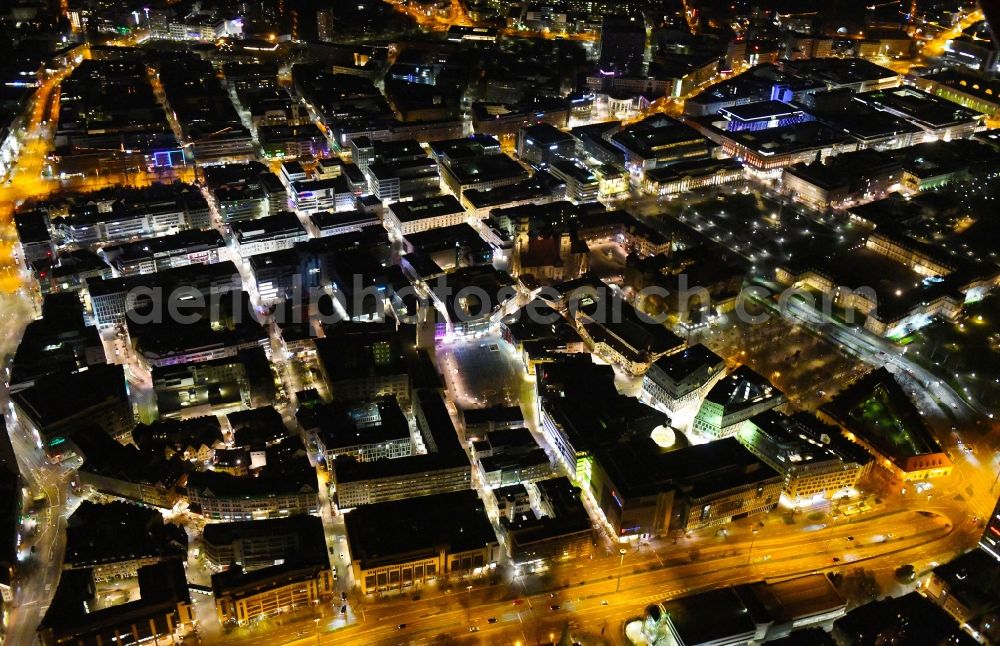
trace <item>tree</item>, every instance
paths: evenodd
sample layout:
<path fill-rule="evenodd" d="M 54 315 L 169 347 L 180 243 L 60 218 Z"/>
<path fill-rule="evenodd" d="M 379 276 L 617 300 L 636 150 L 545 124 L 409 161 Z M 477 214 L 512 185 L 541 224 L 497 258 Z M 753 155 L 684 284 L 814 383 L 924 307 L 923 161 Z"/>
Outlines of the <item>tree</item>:
<path fill-rule="evenodd" d="M 838 590 L 852 608 L 861 605 L 878 598 L 882 592 L 873 572 L 859 568 L 852 571 L 845 574 L 839 586 Z"/>
<path fill-rule="evenodd" d="M 915 578 L 916 573 L 913 564 L 904 564 L 895 569 L 895 575 L 898 581 L 902 583 L 911 583 Z"/>

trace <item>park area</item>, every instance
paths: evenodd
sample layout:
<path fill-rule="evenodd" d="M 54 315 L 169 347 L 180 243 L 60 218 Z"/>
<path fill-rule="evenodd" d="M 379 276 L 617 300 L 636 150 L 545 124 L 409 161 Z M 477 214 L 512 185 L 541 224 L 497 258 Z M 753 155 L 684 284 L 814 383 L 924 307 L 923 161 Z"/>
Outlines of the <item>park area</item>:
<path fill-rule="evenodd" d="M 926 445 L 917 429 L 910 428 L 906 420 L 908 416 L 896 407 L 889 394 L 883 387 L 877 387 L 869 398 L 865 399 L 849 412 L 853 427 L 860 436 L 877 445 L 887 454 L 903 458 L 934 452 L 936 448 Z"/>

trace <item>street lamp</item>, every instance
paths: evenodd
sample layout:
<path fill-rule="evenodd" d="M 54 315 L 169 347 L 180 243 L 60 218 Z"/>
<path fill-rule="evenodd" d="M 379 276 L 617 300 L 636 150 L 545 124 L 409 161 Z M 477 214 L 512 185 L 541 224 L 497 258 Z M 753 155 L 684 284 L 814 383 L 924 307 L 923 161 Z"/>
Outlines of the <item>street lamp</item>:
<path fill-rule="evenodd" d="M 619 550 L 620 558 L 620 564 L 618 570 L 618 576 L 616 588 L 616 593 L 618 593 L 620 589 L 620 584 L 622 572 L 624 557 L 627 551 L 624 547 Z"/>
<path fill-rule="evenodd" d="M 467 591 L 467 624 L 471 619 L 471 591 L 473 587 L 471 584 L 466 587 Z"/>
<path fill-rule="evenodd" d="M 747 565 L 749 565 L 752 557 L 752 551 L 756 536 L 759 530 L 756 529 L 752 529 L 752 537 L 748 554 Z"/>

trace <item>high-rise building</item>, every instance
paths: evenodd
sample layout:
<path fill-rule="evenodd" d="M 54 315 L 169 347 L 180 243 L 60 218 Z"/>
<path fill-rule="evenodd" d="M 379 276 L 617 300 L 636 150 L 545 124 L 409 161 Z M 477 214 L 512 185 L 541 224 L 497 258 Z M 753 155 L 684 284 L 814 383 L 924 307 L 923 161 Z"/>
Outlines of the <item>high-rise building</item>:
<path fill-rule="evenodd" d="M 608 16 L 603 17 L 601 32 L 599 67 L 603 72 L 612 72 L 619 75 L 636 75 L 642 73 L 646 41 L 646 26 L 641 16 Z"/>

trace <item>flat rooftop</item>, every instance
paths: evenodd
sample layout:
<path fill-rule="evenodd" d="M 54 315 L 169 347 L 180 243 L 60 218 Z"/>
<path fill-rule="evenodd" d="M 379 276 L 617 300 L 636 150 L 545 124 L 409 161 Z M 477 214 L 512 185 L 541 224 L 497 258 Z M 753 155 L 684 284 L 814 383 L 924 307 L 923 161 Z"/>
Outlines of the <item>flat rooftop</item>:
<path fill-rule="evenodd" d="M 787 61 L 783 63 L 784 68 L 790 73 L 805 79 L 835 85 L 847 85 L 888 79 L 901 76 L 892 70 L 870 62 L 862 58 L 816 58 L 807 60 Z"/>
<path fill-rule="evenodd" d="M 756 632 L 757 626 L 745 600 L 731 586 L 721 589 L 700 593 L 663 602 L 663 606 L 674 628 L 684 644 L 729 643 L 735 636 L 746 635 L 748 641 Z"/>
<path fill-rule="evenodd" d="M 654 115 L 623 129 L 611 137 L 613 141 L 640 156 L 647 159 L 655 157 L 658 152 L 685 143 L 694 144 L 707 143 L 704 137 L 694 129 L 677 120 L 661 115 Z"/>
<path fill-rule="evenodd" d="M 594 173 L 584 165 L 573 160 L 559 158 L 550 162 L 550 168 L 560 172 L 581 184 L 595 184 L 599 181 Z"/>
<path fill-rule="evenodd" d="M 650 180 L 656 182 L 664 182 L 677 179 L 702 177 L 720 172 L 738 170 L 743 168 L 742 164 L 734 159 L 707 159 L 681 162 L 647 170 L 644 175 Z"/>
<path fill-rule="evenodd" d="M 657 492 L 681 489 L 693 499 L 714 495 L 740 486 L 780 480 L 781 475 L 761 461 L 732 437 L 701 444 L 690 445 L 672 450 L 663 450 L 647 437 L 642 439 L 599 447 L 598 460 L 625 495 L 648 495 Z"/>
<path fill-rule="evenodd" d="M 123 261 L 151 257 L 176 251 L 196 250 L 203 248 L 225 248 L 225 242 L 219 232 L 214 229 L 203 230 L 197 229 L 190 229 L 170 235 L 128 243 L 113 247 L 105 247 L 102 252 L 107 256 Z"/>
<path fill-rule="evenodd" d="M 521 129 L 526 143 L 542 146 L 549 146 L 571 141 L 574 139 L 570 134 L 563 131 L 548 123 L 540 123 Z"/>
<path fill-rule="evenodd" d="M 719 381 L 709 392 L 706 397 L 706 401 L 721 404 L 724 408 L 726 414 L 742 408 L 754 405 L 766 400 L 782 398 L 783 394 L 764 377 L 747 366 L 741 365 L 730 374 Z"/>
<path fill-rule="evenodd" d="M 847 133 L 837 131 L 818 121 L 809 121 L 791 125 L 755 131 L 726 131 L 725 136 L 762 155 L 767 156 L 791 153 L 817 149 L 847 142 L 850 138 Z"/>
<path fill-rule="evenodd" d="M 519 406 L 494 406 L 492 407 L 463 409 L 462 414 L 463 418 L 466 425 L 473 425 L 491 423 L 514 424 L 522 424 L 524 421 L 524 416 Z"/>
<path fill-rule="evenodd" d="M 487 190 L 473 189 L 468 189 L 463 192 L 463 198 L 475 209 L 491 207 L 498 207 L 515 202 L 531 200 L 542 200 L 552 197 L 565 188 L 565 183 L 543 170 L 537 172 L 532 177 L 516 183 Z"/>
<path fill-rule="evenodd" d="M 892 89 L 871 91 L 857 95 L 854 99 L 878 109 L 883 109 L 900 114 L 924 126 L 936 128 L 971 122 L 981 118 L 982 114 L 952 102 L 912 87 L 900 87 Z"/>
<path fill-rule="evenodd" d="M 452 161 L 447 168 L 461 185 L 476 185 L 511 178 L 518 178 L 527 179 L 530 175 L 518 162 L 505 154 L 486 154 Z"/>
<path fill-rule="evenodd" d="M 873 108 L 859 101 L 852 101 L 839 109 L 815 111 L 816 116 L 835 128 L 840 128 L 857 138 L 863 140 L 870 140 L 921 132 L 919 126 L 903 118 L 897 116 L 886 111 Z"/>
<path fill-rule="evenodd" d="M 354 559 L 360 562 L 362 569 L 410 561 L 423 556 L 436 556 L 443 545 L 452 553 L 474 550 L 498 542 L 483 504 L 474 490 L 468 490 L 361 506 L 345 514 L 345 524 L 351 553 Z"/>
<path fill-rule="evenodd" d="M 674 381 L 679 381 L 707 366 L 717 366 L 724 365 L 724 360 L 704 345 L 700 343 L 675 353 L 660 358 L 653 364 Z"/>
<path fill-rule="evenodd" d="M 84 501 L 67 520 L 65 563 L 78 567 L 94 566 L 101 564 L 122 562 L 144 557 L 151 557 L 157 559 L 186 557 L 187 535 L 179 526 L 165 522 L 159 511 L 123 502 L 100 504 Z"/>
<path fill-rule="evenodd" d="M 774 583 L 758 582 L 749 586 L 752 593 L 777 624 L 789 623 L 846 608 L 846 603 L 825 574 L 814 574 Z"/>
<path fill-rule="evenodd" d="M 231 568 L 212 575 L 211 579 L 213 591 L 216 598 L 226 596 L 236 599 L 256 595 L 263 591 L 303 582 L 316 578 L 322 570 L 330 568 L 327 554 L 321 554 L 310 559 L 300 556 L 289 560 L 284 563 L 244 573 L 242 568 Z"/>
<path fill-rule="evenodd" d="M 742 121 L 752 121 L 764 119 L 781 119 L 806 114 L 802 109 L 781 101 L 769 100 L 720 109 L 720 114 Z"/>
<path fill-rule="evenodd" d="M 442 196 L 406 202 L 396 202 L 387 207 L 400 222 L 408 222 L 448 215 L 462 213 L 466 210 L 453 195 Z"/>
<path fill-rule="evenodd" d="M 855 463 L 862 466 L 872 460 L 871 456 L 860 447 L 843 439 L 837 428 L 826 424 L 808 413 L 801 413 L 790 417 L 772 409 L 751 418 L 749 422 L 765 436 L 769 451 L 789 470 L 831 460 Z"/>
<path fill-rule="evenodd" d="M 270 498 L 275 496 L 314 493 L 318 490 L 318 486 L 315 472 L 304 458 L 299 469 L 285 470 L 279 473 L 265 469 L 261 475 L 241 477 L 213 471 L 193 472 L 189 475 L 187 486 L 189 490 L 196 489 L 217 498 Z"/>
<path fill-rule="evenodd" d="M 152 274 L 138 275 L 121 278 L 99 279 L 88 279 L 87 288 L 92 298 L 109 294 L 124 292 L 139 287 L 149 287 L 162 286 L 166 288 L 174 286 L 208 284 L 214 282 L 232 281 L 239 278 L 239 273 L 232 261 L 226 261 L 206 265 L 196 264 L 168 269 Z"/>
<path fill-rule="evenodd" d="M 124 370 L 120 365 L 96 364 L 81 372 L 61 372 L 42 376 L 35 380 L 34 385 L 11 394 L 11 400 L 29 415 L 33 421 L 43 427 L 63 421 L 95 406 L 114 400 L 125 406 L 128 400 Z M 55 398 L 52 393 L 60 393 Z"/>
<path fill-rule="evenodd" d="M 255 239 L 278 235 L 299 233 L 304 236 L 305 231 L 297 215 L 286 210 L 272 215 L 250 220 L 233 222 L 230 226 L 235 236 L 239 242 L 251 242 Z"/>
<path fill-rule="evenodd" d="M 315 213 L 309 216 L 311 221 L 317 228 L 320 231 L 354 225 L 360 226 L 373 223 L 377 224 L 381 221 L 378 215 L 359 210 L 351 210 L 353 211 L 333 212 L 325 211 Z"/>
<path fill-rule="evenodd" d="M 319 405 L 307 416 L 299 415 L 305 427 L 318 427 L 320 436 L 327 451 L 361 445 L 374 444 L 410 438 L 410 429 L 407 421 L 394 396 L 388 396 L 372 402 L 333 402 Z"/>
<path fill-rule="evenodd" d="M 218 523 L 209 523 L 204 526 L 203 538 L 205 543 L 216 545 L 230 544 L 241 539 L 263 538 L 285 534 L 296 534 L 302 539 L 303 547 L 308 546 L 314 548 L 318 545 L 322 553 L 324 542 L 322 522 L 318 517 L 304 514 L 285 517 L 259 520 Z"/>

